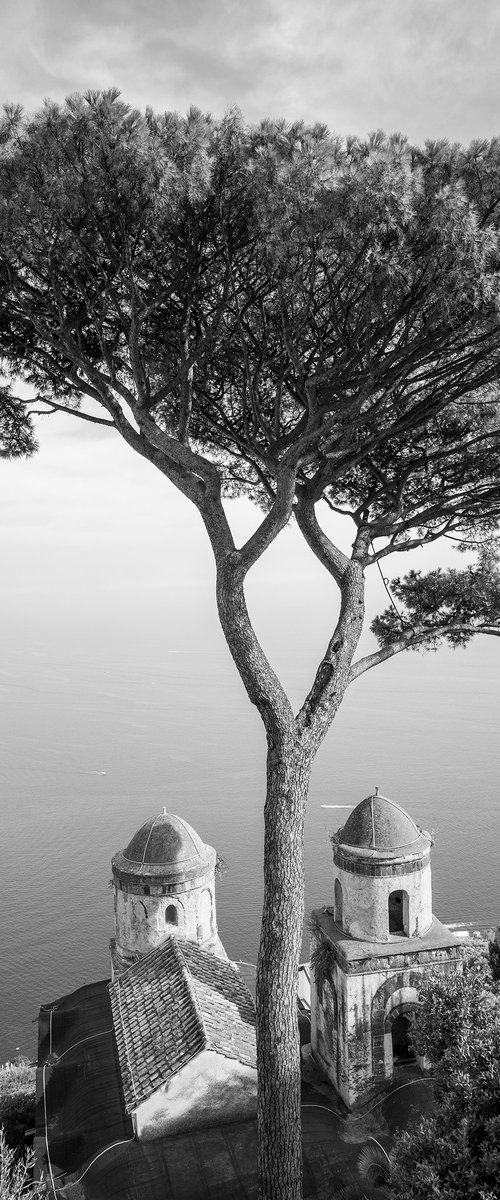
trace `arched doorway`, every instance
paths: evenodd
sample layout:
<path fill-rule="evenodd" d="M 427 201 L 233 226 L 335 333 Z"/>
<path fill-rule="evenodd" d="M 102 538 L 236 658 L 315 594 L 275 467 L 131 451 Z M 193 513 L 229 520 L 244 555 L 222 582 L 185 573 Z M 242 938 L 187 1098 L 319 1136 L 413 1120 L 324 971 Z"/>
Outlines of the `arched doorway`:
<path fill-rule="evenodd" d="M 372 1000 L 371 1013 L 371 1029 L 372 1073 L 374 1082 L 379 1084 L 392 1078 L 394 1069 L 392 1038 L 392 1025 L 400 1013 L 405 1013 L 410 1016 L 419 1008 L 418 993 L 422 977 L 420 972 L 410 971 L 393 976 L 379 987 Z"/>
<path fill-rule="evenodd" d="M 415 1052 L 410 1043 L 410 1034 L 412 1023 L 412 1019 L 410 1014 L 406 1012 L 400 1012 L 396 1017 L 391 1027 L 391 1031 L 393 1062 L 394 1065 L 415 1061 Z"/>
<path fill-rule="evenodd" d="M 388 1074 L 392 1075 L 396 1068 L 408 1065 L 417 1061 L 416 1053 L 412 1046 L 410 1037 L 414 1014 L 418 1007 L 418 1003 L 407 1000 L 395 1005 L 386 1016 L 384 1027 L 386 1050 L 386 1062 L 389 1069 Z"/>

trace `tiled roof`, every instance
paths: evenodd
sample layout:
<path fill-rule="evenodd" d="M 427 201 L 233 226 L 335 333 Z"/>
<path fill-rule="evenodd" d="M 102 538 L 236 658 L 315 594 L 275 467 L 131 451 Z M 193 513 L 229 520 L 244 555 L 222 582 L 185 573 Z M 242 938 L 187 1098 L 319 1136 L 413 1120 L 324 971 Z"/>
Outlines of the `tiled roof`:
<path fill-rule="evenodd" d="M 187 940 L 171 937 L 116 979 L 110 986 L 111 1005 L 126 1109 L 129 1113 L 179 1071 L 201 1050 L 210 1049 L 248 1065 L 256 1066 L 254 1002 L 234 967 Z"/>
<path fill-rule="evenodd" d="M 242 1063 L 251 1066 L 256 1066 L 255 1011 L 252 997 L 236 969 L 229 963 L 208 952 L 201 950 L 195 943 L 179 940 L 177 944 L 181 952 L 189 974 L 193 993 L 202 1019 L 206 1037 L 206 1048 L 214 1050 L 227 1057 L 236 1059 Z"/>
<path fill-rule="evenodd" d="M 40 1015 L 39 1074 L 36 1141 L 38 1164 L 51 1197 L 61 1200 L 183 1200 L 257 1200 L 257 1133 L 255 1120 L 236 1121 L 145 1141 L 135 1139 L 130 1117 L 125 1116 L 106 980 L 83 988 L 44 1007 Z M 344 1142 L 335 1131 L 342 1122 L 324 1124 L 324 1113 L 308 1105 L 302 1110 L 302 1133 L 304 1149 L 304 1200 L 323 1200 L 354 1179 L 359 1145 Z"/>

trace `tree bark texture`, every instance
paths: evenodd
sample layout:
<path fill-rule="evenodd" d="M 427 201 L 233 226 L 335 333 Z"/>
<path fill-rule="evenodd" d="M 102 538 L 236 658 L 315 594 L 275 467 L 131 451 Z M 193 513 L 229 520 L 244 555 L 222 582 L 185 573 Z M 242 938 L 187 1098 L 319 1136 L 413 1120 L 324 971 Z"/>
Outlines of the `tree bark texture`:
<path fill-rule="evenodd" d="M 302 1200 L 301 1084 L 297 1003 L 298 970 L 304 915 L 303 835 L 305 812 L 311 768 L 317 750 L 341 702 L 349 680 L 350 667 L 363 621 L 363 572 L 360 563 L 348 563 L 341 584 L 341 612 L 309 694 L 297 718 L 256 637 L 249 618 L 243 590 L 244 573 L 239 566 L 237 553 L 219 557 L 217 580 L 218 611 L 228 645 L 252 703 L 258 707 L 265 726 L 267 738 L 267 786 L 264 816 L 264 900 L 257 977 L 257 1043 L 260 1200 Z"/>
<path fill-rule="evenodd" d="M 303 848 L 304 819 L 311 764 L 293 744 L 278 746 L 271 743 L 268 748 L 264 848 L 264 898 L 257 978 L 257 1020 L 259 1171 L 260 1200 L 298 1200 L 302 1195 L 301 1096 L 300 1053 L 297 1012 L 297 984 L 304 911 Z"/>

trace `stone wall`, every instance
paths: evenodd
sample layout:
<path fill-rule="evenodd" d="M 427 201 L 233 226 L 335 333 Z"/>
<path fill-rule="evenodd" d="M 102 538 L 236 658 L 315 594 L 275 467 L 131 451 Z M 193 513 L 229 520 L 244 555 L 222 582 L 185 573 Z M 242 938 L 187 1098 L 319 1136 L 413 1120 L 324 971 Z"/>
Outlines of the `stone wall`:
<path fill-rule="evenodd" d="M 208 1049 L 200 1053 L 168 1082 L 159 1089 L 132 1114 L 136 1135 L 139 1140 L 151 1140 L 161 1137 L 208 1126 L 214 1126 L 254 1118 L 257 1107 L 257 1070 Z"/>
<path fill-rule="evenodd" d="M 425 948 L 414 941 L 406 954 L 386 954 L 358 959 L 354 962 L 344 963 L 338 947 L 330 942 L 320 929 L 313 931 L 311 946 L 311 1046 L 313 1055 L 349 1109 L 365 1102 L 394 1075 L 391 1027 L 393 1017 L 401 1012 L 410 1013 L 418 1006 L 418 991 L 423 975 L 437 968 L 440 972 L 461 969 L 461 949 L 459 944 L 452 944 L 448 947 Z M 320 963 L 320 972 L 315 972 L 313 965 L 315 961 Z"/>
<path fill-rule="evenodd" d="M 388 863 L 368 861 L 351 862 L 347 857 L 336 853 L 334 869 L 334 885 L 336 900 L 336 921 L 339 904 L 337 882 L 342 890 L 342 928 L 353 938 L 377 942 L 390 941 L 389 912 L 389 897 L 394 893 L 401 893 L 403 897 L 404 933 L 410 937 L 421 937 L 432 925 L 432 897 L 430 861 L 429 857 L 406 861 L 400 860 Z"/>
<path fill-rule="evenodd" d="M 166 887 L 152 881 L 142 887 L 128 886 L 120 878 L 114 881 L 115 936 L 111 941 L 111 961 L 113 978 L 141 957 L 160 945 L 166 936 L 177 935 L 185 937 L 224 959 L 228 957 L 218 936 L 215 905 L 215 886 L 213 872 L 209 880 L 204 879 L 196 888 L 189 882 Z"/>

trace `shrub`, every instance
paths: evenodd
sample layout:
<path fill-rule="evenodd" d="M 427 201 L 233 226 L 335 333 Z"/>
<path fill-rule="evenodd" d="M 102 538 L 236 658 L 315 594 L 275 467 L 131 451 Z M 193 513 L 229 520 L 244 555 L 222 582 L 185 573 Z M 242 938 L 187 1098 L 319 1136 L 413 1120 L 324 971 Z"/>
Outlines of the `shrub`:
<path fill-rule="evenodd" d="M 25 1134 L 27 1129 L 34 1126 L 35 1120 L 35 1070 L 24 1057 L 20 1057 L 13 1062 L 9 1062 L 0 1066 L 0 1126 L 2 1126 L 6 1145 L 17 1155 L 25 1149 Z"/>
<path fill-rule="evenodd" d="M 413 1036 L 414 1044 L 433 1061 L 435 1113 L 399 1136 L 393 1149 L 391 1187 L 395 1200 L 498 1200 L 500 1172 L 500 987 L 488 967 L 488 950 L 472 948 L 472 952 L 464 963 L 464 974 L 432 978 L 422 983 L 420 1007 L 416 1015 Z"/>
<path fill-rule="evenodd" d="M 40 1200 L 46 1194 L 43 1185 L 32 1182 L 33 1154 L 31 1150 L 24 1155 L 16 1155 L 15 1151 L 8 1145 L 2 1128 L 0 1126 L 0 1200 Z"/>

